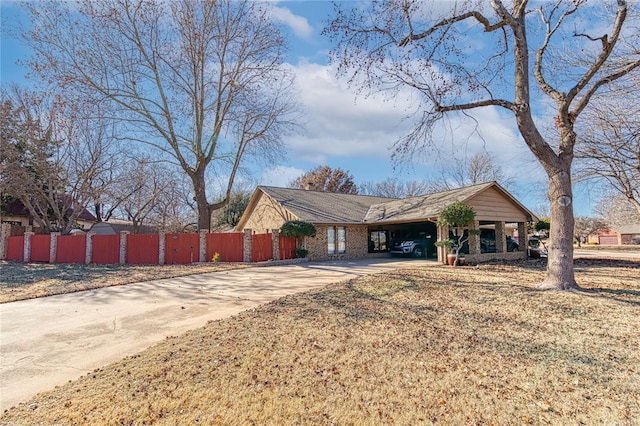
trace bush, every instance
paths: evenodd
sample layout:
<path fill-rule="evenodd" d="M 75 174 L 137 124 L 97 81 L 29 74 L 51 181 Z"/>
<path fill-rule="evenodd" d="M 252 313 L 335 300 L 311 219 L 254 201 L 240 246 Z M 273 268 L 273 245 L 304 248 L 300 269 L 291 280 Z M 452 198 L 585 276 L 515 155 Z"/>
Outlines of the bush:
<path fill-rule="evenodd" d="M 295 250 L 295 254 L 296 258 L 306 258 L 308 254 L 308 250 L 299 248 Z"/>
<path fill-rule="evenodd" d="M 292 237 L 296 238 L 309 236 L 310 237 L 314 237 L 316 234 L 316 230 L 315 226 L 311 223 L 303 221 L 289 221 L 282 225 L 280 230 L 280 234 L 286 237 Z"/>

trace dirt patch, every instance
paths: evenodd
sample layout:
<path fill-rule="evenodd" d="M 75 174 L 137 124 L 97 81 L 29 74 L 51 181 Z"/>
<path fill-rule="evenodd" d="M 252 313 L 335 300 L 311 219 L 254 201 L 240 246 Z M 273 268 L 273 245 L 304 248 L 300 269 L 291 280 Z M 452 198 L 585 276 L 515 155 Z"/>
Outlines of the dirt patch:
<path fill-rule="evenodd" d="M 634 424 L 640 416 L 640 342 L 637 335 L 640 325 L 640 280 L 638 263 L 576 261 L 576 276 L 581 286 L 598 290 L 593 296 L 564 292 L 534 290 L 534 285 L 544 277 L 543 267 L 534 263 L 517 266 L 497 263 L 457 269 L 437 266 L 380 274 L 329 286 L 322 290 L 287 297 L 177 337 L 173 337 L 137 355 L 95 371 L 5 412 L 0 424 L 431 424 Z"/>
<path fill-rule="evenodd" d="M 89 265 L 67 264 L 21 263 L 1 261 L 0 266 L 0 303 L 4 303 L 53 295 L 62 294 L 145 281 L 196 274 L 221 271 L 248 267 L 248 265 L 239 263 L 214 263 L 183 265 Z"/>

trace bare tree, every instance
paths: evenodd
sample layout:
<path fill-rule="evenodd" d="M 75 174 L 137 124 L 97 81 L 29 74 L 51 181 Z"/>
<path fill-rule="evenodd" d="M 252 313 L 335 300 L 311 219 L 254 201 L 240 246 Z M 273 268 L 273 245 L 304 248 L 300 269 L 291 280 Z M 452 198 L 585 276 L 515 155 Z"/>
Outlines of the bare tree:
<path fill-rule="evenodd" d="M 238 169 L 246 156 L 255 155 L 262 159 L 269 159 L 279 152 L 282 136 L 292 130 L 295 108 L 290 96 L 294 75 L 283 63 L 284 39 L 278 27 L 269 17 L 268 4 L 242 0 L 199 1 L 179 0 L 170 2 L 159 0 L 81 0 L 77 3 L 52 1 L 25 4 L 31 16 L 32 29 L 23 36 L 35 53 L 30 65 L 38 75 L 86 102 L 107 103 L 114 116 L 122 120 L 127 129 L 127 138 L 156 148 L 160 154 L 171 157 L 190 178 L 198 211 L 198 228 L 210 229 L 211 212 L 227 203 Z M 218 203 L 210 203 L 207 184 L 211 172 L 227 177 L 226 193 Z"/>
<path fill-rule="evenodd" d="M 350 82 L 364 91 L 386 91 L 395 95 L 402 89 L 410 90 L 421 99 L 416 128 L 397 143 L 397 155 L 403 158 L 433 144 L 432 133 L 435 126 L 446 116 L 457 113 L 469 114 L 474 109 L 492 107 L 512 114 L 524 141 L 546 172 L 549 180 L 548 194 L 551 202 L 551 240 L 546 278 L 540 288 L 577 289 L 573 267 L 573 232 L 574 224 L 571 170 L 576 140 L 575 123 L 598 90 L 629 73 L 637 72 L 640 65 L 637 28 L 629 28 L 639 21 L 628 15 L 636 13 L 634 7 L 621 0 L 612 8 L 603 2 L 587 8 L 583 0 L 534 3 L 530 6 L 528 0 L 515 0 L 506 5 L 502 1 L 450 3 L 402 0 L 372 2 L 367 8 L 344 4 L 336 6 L 336 16 L 324 32 L 337 42 L 332 58 L 339 64 L 339 72 L 350 76 Z M 543 98 L 554 104 L 557 142 L 553 144 L 543 136 L 535 116 L 545 105 Z M 590 19 L 599 13 L 598 26 L 589 26 Z M 576 67 L 576 56 L 583 61 Z M 573 52 L 566 51 L 569 44 Z"/>
<path fill-rule="evenodd" d="M 595 207 L 594 212 L 598 215 L 604 218 L 609 227 L 614 229 L 621 226 L 640 223 L 640 213 L 636 210 L 634 205 L 629 202 L 625 197 L 613 193 L 611 194 L 605 194 Z"/>
<path fill-rule="evenodd" d="M 403 181 L 397 178 L 388 178 L 383 181 L 375 182 L 366 182 L 361 185 L 360 184 L 359 193 L 363 195 L 369 195 L 392 198 L 406 198 L 418 196 L 426 194 L 430 192 L 427 183 L 415 180 L 407 181 Z"/>
<path fill-rule="evenodd" d="M 574 238 L 580 248 L 582 242 L 586 242 L 588 236 L 596 232 L 607 228 L 607 224 L 603 219 L 599 218 L 581 216 L 575 217 Z"/>
<path fill-rule="evenodd" d="M 291 181 L 289 185 L 292 188 L 307 189 L 324 192 L 332 192 L 348 194 L 357 194 L 358 190 L 353 180 L 353 176 L 346 171 L 339 168 L 333 169 L 327 166 L 320 166 Z"/>
<path fill-rule="evenodd" d="M 598 102 L 591 105 L 585 112 L 585 119 L 581 126 L 583 130 L 576 147 L 576 156 L 581 160 L 578 164 L 579 175 L 584 179 L 603 178 L 632 205 L 640 215 L 640 106 L 637 101 L 636 95 L 640 88 L 640 77 L 635 81 L 630 79 L 627 87 L 615 87 L 613 93 L 605 93 L 598 97 Z"/>
<path fill-rule="evenodd" d="M 439 167 L 437 176 L 428 180 L 427 185 L 429 192 L 439 192 L 488 182 L 495 181 L 508 188 L 514 180 L 514 176 L 508 176 L 503 170 L 497 162 L 494 156 L 485 152 L 475 153 L 471 158 L 466 157 L 462 158 L 456 158 L 450 163 Z"/>
<path fill-rule="evenodd" d="M 58 97 L 30 92 L 15 87 L 8 91 L 2 91 L 2 98 L 2 191 L 18 200 L 23 204 L 40 227 L 49 231 L 58 231 L 66 234 L 74 228 L 78 219 L 97 191 L 103 190 L 104 186 L 98 187 L 94 184 L 114 166 L 114 151 L 111 137 L 105 132 L 101 122 L 92 121 L 65 108 L 64 102 Z"/>

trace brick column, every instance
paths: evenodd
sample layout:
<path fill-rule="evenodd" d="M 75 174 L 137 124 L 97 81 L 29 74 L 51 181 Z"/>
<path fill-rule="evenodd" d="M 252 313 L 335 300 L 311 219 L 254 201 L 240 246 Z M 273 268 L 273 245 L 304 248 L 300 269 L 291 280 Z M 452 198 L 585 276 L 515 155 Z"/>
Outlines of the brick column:
<path fill-rule="evenodd" d="M 472 255 L 481 253 L 480 236 L 475 234 L 469 233 L 469 239 L 468 243 L 469 247 L 469 254 Z M 470 229 L 471 230 L 478 230 L 480 225 L 478 220 L 474 220 Z"/>
<path fill-rule="evenodd" d="M 130 232 L 128 231 L 121 231 L 120 234 L 120 245 L 119 260 L 119 264 L 123 265 L 126 264 L 127 242 L 127 236 L 128 236 Z"/>
<path fill-rule="evenodd" d="M 6 223 L 0 225 L 0 260 L 5 260 L 7 255 L 8 245 L 8 239 L 11 234 L 11 225 Z"/>
<path fill-rule="evenodd" d="M 166 261 L 166 234 L 164 231 L 160 231 L 159 234 L 159 262 L 158 260 L 159 265 L 164 265 Z"/>
<path fill-rule="evenodd" d="M 526 223 L 522 222 L 518 222 L 518 231 L 519 245 L 518 250 L 520 251 L 524 251 L 527 249 L 528 243 L 528 237 Z"/>
<path fill-rule="evenodd" d="M 93 236 L 95 235 L 95 232 L 91 231 L 86 234 L 86 243 L 85 260 L 85 264 L 90 264 L 92 261 Z"/>
<path fill-rule="evenodd" d="M 23 260 L 26 264 L 30 261 L 31 249 L 31 237 L 35 234 L 32 232 L 28 231 L 24 233 L 23 258 Z"/>
<path fill-rule="evenodd" d="M 506 245 L 505 226 L 505 222 L 501 221 L 495 221 L 495 231 L 496 253 L 502 253 L 506 252 Z"/>
<path fill-rule="evenodd" d="M 206 229 L 201 229 L 199 232 L 199 262 L 205 262 L 209 259 L 206 259 L 207 245 L 207 240 L 208 230 Z"/>
<path fill-rule="evenodd" d="M 54 232 L 50 234 L 50 246 L 49 263 L 56 263 L 57 253 L 57 247 L 58 237 L 62 234 L 59 232 Z"/>
<path fill-rule="evenodd" d="M 272 229 L 272 242 L 273 260 L 280 260 L 279 239 L 279 229 Z"/>
<path fill-rule="evenodd" d="M 246 263 L 250 263 L 252 260 L 252 229 L 245 229 L 243 237 L 243 261 Z"/>
<path fill-rule="evenodd" d="M 449 238 L 449 231 L 448 227 L 444 226 L 438 226 L 437 231 L 437 241 L 443 241 Z M 447 260 L 448 248 L 446 247 L 437 247 L 437 258 L 438 262 L 446 264 Z"/>

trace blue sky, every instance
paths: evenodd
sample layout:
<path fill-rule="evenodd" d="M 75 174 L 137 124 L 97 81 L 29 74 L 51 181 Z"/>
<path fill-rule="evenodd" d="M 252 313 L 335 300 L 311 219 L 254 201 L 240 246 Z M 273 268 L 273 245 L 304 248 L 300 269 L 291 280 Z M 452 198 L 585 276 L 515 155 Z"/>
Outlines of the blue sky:
<path fill-rule="evenodd" d="M 406 100 L 383 101 L 381 97 L 358 98 L 344 81 L 338 80 L 326 54 L 332 45 L 320 34 L 333 9 L 331 2 L 325 1 L 274 1 L 274 17 L 283 25 L 289 40 L 290 50 L 288 62 L 295 69 L 297 88 L 305 114 L 301 132 L 285 140 L 288 156 L 277 164 L 253 167 L 253 182 L 266 185 L 283 186 L 304 172 L 322 164 L 349 170 L 358 184 L 368 181 L 380 181 L 392 176 L 405 180 L 423 180 L 435 175 L 437 166 L 453 151 L 470 156 L 485 149 L 497 159 L 507 174 L 520 176 L 511 188 L 517 198 L 535 212 L 540 212 L 545 202 L 544 192 L 545 188 L 544 174 L 518 134 L 513 117 L 493 109 L 476 110 L 473 114 L 480 124 L 481 138 L 473 130 L 474 123 L 454 119 L 449 122 L 449 134 L 444 137 L 440 151 L 425 152 L 423 157 L 394 169 L 391 160 L 392 144 L 411 129 L 411 121 L 405 120 Z M 6 34 L 6 27 L 15 27 L 17 22 L 24 19 L 17 2 L 2 0 L 0 4 L 2 14 L 1 79 L 3 86 L 14 82 L 23 85 L 31 84 L 24 77 L 28 70 L 17 65 L 16 61 L 28 58 L 29 52 L 19 41 Z M 575 192 L 575 211 L 577 215 L 590 215 L 592 208 L 598 200 L 588 190 L 578 187 Z"/>

